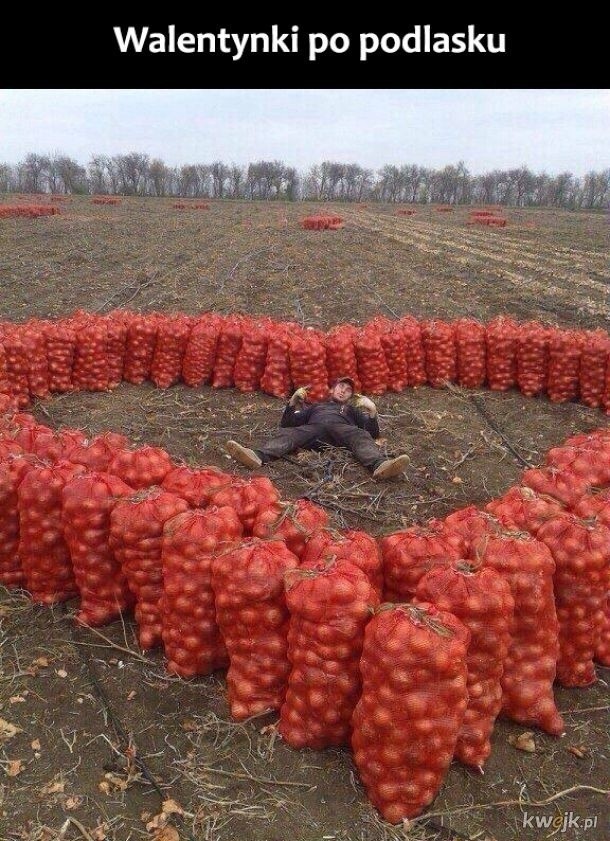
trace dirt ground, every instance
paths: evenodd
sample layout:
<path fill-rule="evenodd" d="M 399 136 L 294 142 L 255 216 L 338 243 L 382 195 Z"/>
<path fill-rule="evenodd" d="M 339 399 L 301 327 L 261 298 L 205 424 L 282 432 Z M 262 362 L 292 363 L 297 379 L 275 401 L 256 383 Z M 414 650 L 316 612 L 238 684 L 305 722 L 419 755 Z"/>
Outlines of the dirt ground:
<path fill-rule="evenodd" d="M 428 817 L 408 827 L 391 827 L 379 821 L 366 799 L 347 751 L 294 752 L 277 739 L 271 716 L 238 726 L 229 720 L 222 674 L 187 682 L 165 675 L 161 653 L 140 654 L 130 619 L 95 632 L 73 626 L 74 603 L 53 610 L 32 606 L 24 596 L 0 592 L 0 718 L 20 729 L 12 736 L 0 722 L 0 841 L 128 840 L 153 837 L 164 802 L 175 801 L 184 812 L 168 814 L 181 839 L 260 841 L 370 841 L 468 838 L 506 840 L 558 837 L 602 840 L 610 836 L 608 797 L 580 786 L 609 789 L 607 670 L 599 669 L 600 682 L 588 690 L 557 690 L 557 706 L 566 713 L 567 735 L 561 740 L 535 733 L 535 753 L 518 752 L 507 740 L 526 729 L 505 721 L 497 722 L 492 755 L 481 777 L 454 763 Z M 104 311 L 114 308 L 261 313 L 325 328 L 345 319 L 361 324 L 375 314 L 488 318 L 500 313 L 583 327 L 607 326 L 610 312 L 607 220 L 602 214 L 509 209 L 506 229 L 469 228 L 466 209 L 445 214 L 418 208 L 416 217 L 396 217 L 394 208 L 327 206 L 345 217 L 347 226 L 339 232 L 304 232 L 298 226 L 299 218 L 319 207 L 278 204 L 215 203 L 209 211 L 174 211 L 171 200 L 125 199 L 120 207 L 94 206 L 85 198 L 66 202 L 61 215 L 35 220 L 11 219 L 0 222 L 0 317 L 15 320 L 63 315 L 77 308 Z M 413 461 L 404 479 L 377 485 L 340 450 L 310 453 L 274 463 L 265 470 L 287 499 L 306 494 L 329 510 L 334 523 L 380 534 L 498 496 L 517 480 L 526 463 L 537 464 L 546 450 L 572 433 L 609 423 L 601 414 L 573 403 L 555 407 L 543 399 L 529 400 L 518 394 L 422 388 L 377 400 L 388 453 L 409 452 Z M 51 426 L 78 426 L 88 431 L 121 430 L 135 440 L 163 445 L 176 459 L 240 472 L 221 449 L 226 438 L 260 442 L 277 424 L 283 406 L 269 396 L 177 387 L 164 391 L 124 384 L 111 394 L 65 395 L 35 406 L 34 415 Z M 537 830 L 523 815 L 562 817 L 571 811 L 581 825 Z M 522 804 L 541 801 L 569 790 L 539 809 Z M 585 818 L 596 816 L 596 826 L 584 829 Z"/>

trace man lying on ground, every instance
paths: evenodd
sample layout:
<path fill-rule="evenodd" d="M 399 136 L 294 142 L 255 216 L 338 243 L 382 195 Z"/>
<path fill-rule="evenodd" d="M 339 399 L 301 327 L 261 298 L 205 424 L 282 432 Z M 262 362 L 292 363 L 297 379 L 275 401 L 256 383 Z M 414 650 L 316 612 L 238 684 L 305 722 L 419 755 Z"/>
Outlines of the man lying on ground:
<path fill-rule="evenodd" d="M 227 441 L 226 450 L 236 460 L 250 469 L 255 469 L 272 460 L 286 455 L 298 449 L 310 449 L 322 444 L 346 447 L 362 465 L 369 469 L 376 480 L 384 480 L 402 473 L 410 463 L 409 457 L 404 454 L 394 458 L 387 458 L 374 440 L 380 436 L 376 405 L 367 397 L 358 397 L 359 408 L 349 403 L 354 393 L 354 381 L 348 377 L 341 377 L 333 383 L 328 400 L 312 404 L 305 404 L 307 388 L 299 388 L 291 397 L 282 416 L 279 433 L 263 444 L 253 449 L 244 446 L 233 440 Z"/>

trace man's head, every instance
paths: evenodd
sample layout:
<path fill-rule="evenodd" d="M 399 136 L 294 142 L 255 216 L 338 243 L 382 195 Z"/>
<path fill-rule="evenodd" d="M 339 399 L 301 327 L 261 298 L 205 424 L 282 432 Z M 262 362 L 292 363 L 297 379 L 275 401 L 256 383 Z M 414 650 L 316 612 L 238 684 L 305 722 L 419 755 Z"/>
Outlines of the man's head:
<path fill-rule="evenodd" d="M 347 403 L 353 395 L 354 389 L 354 383 L 352 379 L 348 377 L 343 377 L 336 380 L 332 385 L 330 391 L 330 396 L 333 401 L 340 403 Z"/>

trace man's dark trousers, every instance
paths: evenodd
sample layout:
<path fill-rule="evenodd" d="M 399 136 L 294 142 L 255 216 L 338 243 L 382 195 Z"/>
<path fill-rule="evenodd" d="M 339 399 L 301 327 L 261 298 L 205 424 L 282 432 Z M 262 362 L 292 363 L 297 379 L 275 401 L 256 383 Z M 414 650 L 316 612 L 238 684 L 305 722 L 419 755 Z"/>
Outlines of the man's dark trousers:
<path fill-rule="evenodd" d="M 373 470 L 386 459 L 368 431 L 346 423 L 324 424 L 305 424 L 295 427 L 281 428 L 277 435 L 255 450 L 264 463 L 288 454 L 297 449 L 304 449 L 311 448 L 314 443 L 318 442 L 347 448 L 362 465 Z"/>

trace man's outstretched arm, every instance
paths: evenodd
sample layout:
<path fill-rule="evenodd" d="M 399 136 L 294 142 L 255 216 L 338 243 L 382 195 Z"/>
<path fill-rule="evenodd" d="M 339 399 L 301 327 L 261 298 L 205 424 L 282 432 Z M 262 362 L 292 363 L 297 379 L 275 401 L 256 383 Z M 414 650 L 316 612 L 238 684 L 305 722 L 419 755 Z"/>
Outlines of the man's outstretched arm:
<path fill-rule="evenodd" d="M 367 397 L 360 395 L 357 399 L 356 404 L 353 408 L 354 416 L 357 426 L 367 431 L 375 439 L 380 438 L 380 431 L 377 416 L 377 409 L 375 403 Z"/>
<path fill-rule="evenodd" d="M 307 390 L 306 388 L 300 388 L 293 394 L 284 410 L 280 424 L 281 427 L 294 427 L 302 425 L 308 422 L 312 406 L 305 406 L 304 401 Z"/>
<path fill-rule="evenodd" d="M 357 426 L 367 431 L 375 439 L 380 438 L 380 430 L 377 416 L 370 416 L 368 413 L 355 408 L 353 410 Z"/>

